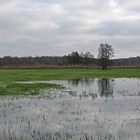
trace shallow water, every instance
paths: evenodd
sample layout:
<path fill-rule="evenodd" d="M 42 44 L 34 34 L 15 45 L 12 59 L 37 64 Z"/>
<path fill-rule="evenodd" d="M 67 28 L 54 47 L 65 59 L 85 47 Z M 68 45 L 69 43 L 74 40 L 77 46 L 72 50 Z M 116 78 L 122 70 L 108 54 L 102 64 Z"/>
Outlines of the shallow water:
<path fill-rule="evenodd" d="M 52 83 L 62 84 L 67 88 L 58 90 L 41 90 L 40 95 L 36 96 L 0 96 L 0 140 L 139 140 L 140 138 L 140 79 L 132 78 L 102 79 L 95 79 L 89 78 L 87 79 L 77 79 L 66 81 L 48 81 Z M 49 82 L 47 81 L 35 81 L 38 82 Z"/>

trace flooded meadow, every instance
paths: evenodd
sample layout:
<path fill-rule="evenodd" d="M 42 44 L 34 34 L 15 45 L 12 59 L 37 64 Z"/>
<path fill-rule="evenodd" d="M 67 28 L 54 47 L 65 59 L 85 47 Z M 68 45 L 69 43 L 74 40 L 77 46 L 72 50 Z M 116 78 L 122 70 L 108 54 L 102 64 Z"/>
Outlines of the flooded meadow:
<path fill-rule="evenodd" d="M 60 89 L 41 89 L 39 95 L 31 96 L 32 95 L 24 96 L 0 96 L 0 140 L 140 140 L 140 78 L 112 78 L 108 79 L 88 78 L 80 78 L 82 79 L 64 80 L 42 81 L 33 81 L 36 83 L 50 83 L 63 85 L 66 88 Z M 31 81 L 27 82 L 28 84 L 33 83 Z"/>

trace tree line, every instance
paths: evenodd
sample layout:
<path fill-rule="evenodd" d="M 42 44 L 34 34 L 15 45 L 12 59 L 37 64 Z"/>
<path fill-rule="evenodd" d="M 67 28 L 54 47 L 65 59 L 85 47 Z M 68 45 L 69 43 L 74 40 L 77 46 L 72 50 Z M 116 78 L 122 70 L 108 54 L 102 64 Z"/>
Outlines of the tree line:
<path fill-rule="evenodd" d="M 78 65 L 80 64 L 91 65 L 96 63 L 96 60 L 93 55 L 92 55 L 88 52 L 84 53 L 72 52 L 72 53 L 61 57 L 57 56 L 42 56 L 30 57 L 32 56 L 26 57 L 18 57 L 6 56 L 2 58 L 0 58 L 0 66 L 25 66 L 44 65 L 48 66 L 46 65 L 60 65 L 58 66 L 65 65 Z"/>
<path fill-rule="evenodd" d="M 25 66 L 32 67 L 38 67 L 57 66 L 75 66 L 79 65 L 84 66 L 99 66 L 103 69 L 107 69 L 107 67 L 111 65 L 116 66 L 140 66 L 140 57 L 131 58 L 123 59 L 116 59 L 112 60 L 112 59 L 114 55 L 114 50 L 111 45 L 110 45 L 106 43 L 104 44 L 100 44 L 99 48 L 98 49 L 98 55 L 96 59 L 93 54 L 90 52 L 85 52 L 78 53 L 80 52 L 75 51 L 70 54 L 61 57 L 59 56 L 41 56 L 31 57 L 33 56 L 25 57 L 18 57 L 6 56 L 2 58 L 0 58 L 0 67 L 27 67 Z"/>

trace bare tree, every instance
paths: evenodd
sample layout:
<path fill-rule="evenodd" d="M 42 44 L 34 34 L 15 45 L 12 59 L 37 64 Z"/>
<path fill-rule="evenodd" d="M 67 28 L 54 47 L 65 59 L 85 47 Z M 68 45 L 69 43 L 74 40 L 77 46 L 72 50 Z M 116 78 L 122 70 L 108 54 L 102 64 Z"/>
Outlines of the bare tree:
<path fill-rule="evenodd" d="M 106 43 L 107 44 L 100 44 L 100 46 L 98 50 L 98 54 L 99 64 L 102 68 L 103 70 L 107 69 L 107 65 L 108 67 L 111 63 L 111 60 L 110 60 L 114 55 L 114 51 L 111 45 L 110 45 Z"/>

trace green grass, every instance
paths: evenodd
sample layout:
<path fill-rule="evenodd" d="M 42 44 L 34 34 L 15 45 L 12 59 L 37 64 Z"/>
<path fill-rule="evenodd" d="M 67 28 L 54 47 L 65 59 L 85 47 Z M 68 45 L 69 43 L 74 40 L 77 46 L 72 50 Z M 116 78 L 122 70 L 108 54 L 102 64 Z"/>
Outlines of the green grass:
<path fill-rule="evenodd" d="M 91 69 L 7 69 L 3 69 L 1 70 L 0 71 L 0 82 L 7 82 L 22 81 L 26 81 L 43 80 L 48 80 L 67 79 L 71 79 L 83 77 L 88 77 L 105 78 L 109 78 L 130 77 L 140 77 L 140 69 L 111 69 L 107 70 Z"/>
<path fill-rule="evenodd" d="M 22 84 L 16 83 L 16 84 L 13 82 L 20 81 L 26 81 L 45 80 L 55 80 L 72 79 L 84 77 L 103 78 L 110 78 L 133 77 L 140 78 L 140 69 L 111 69 L 107 70 L 93 69 L 1 69 L 0 72 L 0 82 L 4 84 L 6 84 L 6 86 L 0 86 L 0 94 L 3 95 L 23 94 L 26 93 L 34 94 L 39 92 L 39 90 L 46 88 L 54 88 L 58 87 L 58 85 L 50 84 L 43 84 L 39 83 L 33 84 Z"/>
<path fill-rule="evenodd" d="M 0 85 L 0 95 L 35 95 L 39 94 L 41 89 L 55 88 L 59 88 L 62 87 L 62 86 L 54 84 L 44 83 L 28 83 L 30 84 L 26 83 L 3 83 L 1 84 Z"/>

